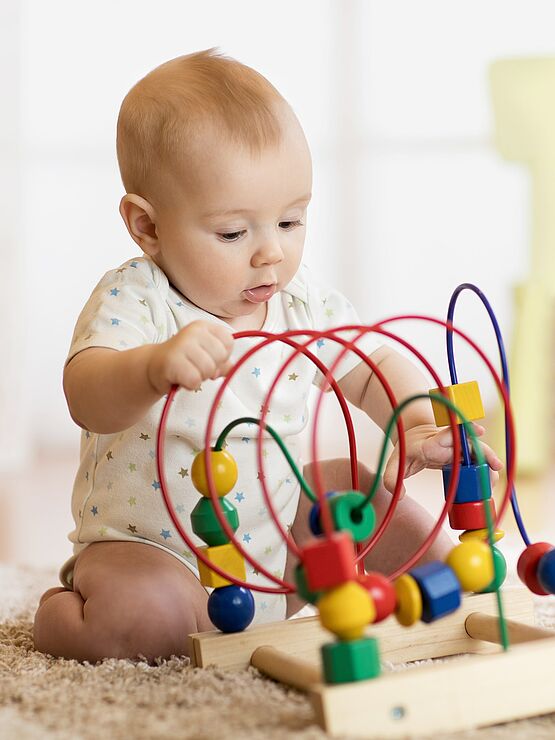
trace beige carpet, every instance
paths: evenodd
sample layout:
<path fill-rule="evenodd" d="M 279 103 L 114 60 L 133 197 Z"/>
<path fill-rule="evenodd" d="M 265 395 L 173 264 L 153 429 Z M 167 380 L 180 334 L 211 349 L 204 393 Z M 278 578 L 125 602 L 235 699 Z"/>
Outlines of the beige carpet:
<path fill-rule="evenodd" d="M 277 740 L 283 738 L 302 740 L 321 740 L 328 736 L 315 725 L 310 705 L 302 694 L 289 690 L 261 677 L 255 670 L 231 673 L 215 669 L 192 669 L 185 658 L 175 658 L 153 667 L 144 663 L 121 660 L 107 660 L 96 666 L 47 657 L 34 651 L 32 643 L 32 616 L 42 589 L 55 584 L 54 574 L 21 569 L 0 565 L 0 736 L 2 740 L 122 738 L 177 738 L 201 740 L 241 738 L 248 740 Z M 442 738 L 555 738 L 555 714 L 550 716 L 457 735 L 441 735 Z M 555 607 L 551 601 L 543 606 L 540 621 L 545 624 L 555 624 Z"/>

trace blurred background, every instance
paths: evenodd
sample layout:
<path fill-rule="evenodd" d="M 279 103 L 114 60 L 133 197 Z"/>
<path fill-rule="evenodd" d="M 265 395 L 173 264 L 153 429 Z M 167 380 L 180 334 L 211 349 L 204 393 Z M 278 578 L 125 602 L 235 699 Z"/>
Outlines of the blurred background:
<path fill-rule="evenodd" d="M 515 289 L 531 271 L 534 188 L 526 156 L 504 158 L 497 136 L 490 71 L 496 59 L 555 56 L 555 7 L 550 0 L 447 0 L 288 0 L 262 3 L 256 0 L 174 0 L 77 3 L 67 0 L 0 0 L 0 196 L 2 279 L 0 294 L 2 358 L 0 365 L 0 561 L 55 567 L 69 554 L 71 484 L 78 460 L 79 432 L 67 413 L 61 385 L 62 370 L 76 317 L 102 273 L 137 253 L 117 212 L 122 190 L 115 155 L 115 124 L 121 100 L 131 86 L 153 67 L 175 56 L 214 46 L 265 74 L 291 103 L 304 127 L 313 151 L 315 178 L 305 259 L 320 277 L 334 283 L 351 298 L 365 324 L 405 311 L 445 317 L 449 295 L 459 282 L 476 282 L 491 300 L 509 346 L 517 324 Z M 456 320 L 495 358 L 494 335 L 477 300 L 463 299 Z M 447 379 L 442 331 L 413 324 L 404 331 Z M 459 380 L 479 379 L 494 427 L 498 404 L 494 385 L 471 354 L 460 348 Z M 529 486 L 530 528 L 547 536 L 545 466 Z M 434 509 L 443 499 L 435 474 L 425 474 L 419 490 Z M 346 440 L 322 435 L 322 454 L 346 449 Z M 552 358 L 546 348 L 540 360 L 549 369 Z M 363 440 L 374 438 L 361 419 Z M 376 452 L 369 449 L 363 456 L 372 461 Z M 548 408 L 552 398 L 539 398 Z"/>

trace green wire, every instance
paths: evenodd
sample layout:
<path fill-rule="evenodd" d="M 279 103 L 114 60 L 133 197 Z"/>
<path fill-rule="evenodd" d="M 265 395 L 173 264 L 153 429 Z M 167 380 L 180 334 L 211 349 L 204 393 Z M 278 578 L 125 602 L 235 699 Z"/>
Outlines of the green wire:
<path fill-rule="evenodd" d="M 386 461 L 387 446 L 393 432 L 393 428 L 404 409 L 410 404 L 417 400 L 426 399 L 439 402 L 451 409 L 462 421 L 466 432 L 470 437 L 479 468 L 479 477 L 482 496 L 482 501 L 486 500 L 488 488 L 488 473 L 484 466 L 486 461 L 471 423 L 458 408 L 447 398 L 441 395 L 429 393 L 431 394 L 416 394 L 406 399 L 395 409 L 385 430 L 385 438 L 382 447 L 375 479 L 368 494 L 358 508 L 361 509 L 372 501 L 380 484 Z M 500 591 L 497 585 L 495 590 L 498 610 L 501 643 L 504 650 L 508 650 L 509 644 L 508 633 Z M 494 579 L 498 581 L 499 567 L 493 554 L 494 539 L 493 522 L 489 506 L 484 506 L 488 533 L 488 543 L 492 551 L 492 557 L 494 569 Z"/>
<path fill-rule="evenodd" d="M 216 441 L 214 451 L 221 451 L 226 438 L 230 431 L 235 427 L 243 423 L 254 423 L 262 427 L 269 432 L 277 443 L 289 464 L 303 491 L 314 504 L 317 500 L 317 497 L 310 488 L 288 451 L 284 442 L 275 430 L 267 424 L 263 424 L 260 420 L 253 417 L 242 417 L 229 423 L 220 434 Z"/>
<path fill-rule="evenodd" d="M 372 501 L 380 484 L 386 462 L 387 447 L 392 435 L 393 428 L 404 409 L 416 400 L 429 399 L 445 405 L 461 419 L 466 432 L 470 437 L 477 462 L 480 467 L 479 472 L 480 484 L 483 502 L 487 499 L 488 481 L 488 472 L 483 466 L 486 461 L 471 423 L 458 408 L 447 398 L 440 394 L 416 394 L 404 400 L 394 411 L 387 426 L 378 464 L 378 468 L 371 488 L 359 508 L 361 509 Z M 226 438 L 231 430 L 242 423 L 254 423 L 262 427 L 269 432 L 278 445 L 289 464 L 302 489 L 313 503 L 317 501 L 317 497 L 310 488 L 289 453 L 284 442 L 275 430 L 270 426 L 253 417 L 242 417 L 231 422 L 222 430 L 215 443 L 214 450 L 221 451 Z M 508 650 L 509 644 L 508 631 L 499 587 L 497 584 L 495 589 L 499 620 L 501 643 L 504 650 Z M 493 553 L 494 540 L 493 521 L 489 507 L 485 506 L 488 535 L 488 542 L 492 551 L 492 557 L 494 569 L 494 580 L 498 580 L 499 568 Z"/>

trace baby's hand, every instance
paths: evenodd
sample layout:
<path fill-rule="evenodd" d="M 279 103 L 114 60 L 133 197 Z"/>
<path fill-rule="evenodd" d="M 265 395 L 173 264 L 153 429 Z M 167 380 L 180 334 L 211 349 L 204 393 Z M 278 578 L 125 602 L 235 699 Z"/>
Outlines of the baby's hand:
<path fill-rule="evenodd" d="M 410 477 L 425 468 L 439 469 L 453 461 L 453 436 L 450 428 L 444 428 L 440 430 L 433 424 L 415 426 L 405 432 L 406 448 L 406 460 L 403 478 Z M 398 471 L 399 447 L 398 442 L 389 459 L 384 472 L 383 481 L 385 488 L 391 492 L 394 491 Z M 492 471 L 492 484 L 496 483 L 498 476 L 498 471 L 502 469 L 503 465 L 493 450 L 486 444 L 480 442 L 480 448 Z M 478 424 L 472 423 L 473 431 L 478 437 L 484 435 L 485 429 Z"/>
<path fill-rule="evenodd" d="M 232 333 L 224 327 L 207 321 L 199 320 L 189 324 L 168 340 L 153 347 L 152 353 L 147 366 L 147 373 L 149 381 L 155 390 L 162 395 L 166 393 L 176 384 L 190 390 L 197 390 L 205 379 L 215 379 L 226 374 L 233 364 L 229 360 L 233 344 Z"/>

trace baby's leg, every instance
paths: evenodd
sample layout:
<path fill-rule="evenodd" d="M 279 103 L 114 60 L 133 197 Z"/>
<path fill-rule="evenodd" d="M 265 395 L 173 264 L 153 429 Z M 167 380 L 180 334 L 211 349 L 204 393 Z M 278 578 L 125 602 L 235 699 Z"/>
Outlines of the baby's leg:
<path fill-rule="evenodd" d="M 436 521 L 421 505 L 407 495 L 397 505 L 394 515 L 382 537 L 365 560 L 366 570 L 375 570 L 389 574 L 406 561 L 417 549 L 431 531 Z M 349 490 L 351 486 L 350 461 L 344 458 L 324 460 L 320 463 L 325 491 L 336 491 Z M 312 504 L 302 492 L 294 524 L 291 531 L 296 543 L 300 545 L 312 536 L 308 523 L 308 516 Z M 443 560 L 454 545 L 445 530 L 441 530 L 431 547 L 418 562 L 419 564 L 433 560 Z M 381 485 L 372 501 L 376 514 L 376 529 L 383 520 L 392 497 Z M 360 462 L 358 466 L 360 491 L 369 491 L 375 475 Z M 314 486 L 314 463 L 305 466 L 303 473 L 309 485 Z M 290 596 L 288 606 L 288 615 L 294 613 L 303 603 L 295 596 Z M 294 558 L 288 558 L 285 580 L 293 581 Z"/>
<path fill-rule="evenodd" d="M 131 542 L 97 542 L 88 546 L 75 561 L 73 581 L 74 590 L 49 589 L 43 596 L 35 617 L 34 638 L 36 650 L 57 656 L 93 662 L 105 657 L 134 658 L 140 654 L 151 660 L 157 657 L 187 654 L 187 634 L 214 628 L 207 617 L 207 593 L 193 573 L 173 556 L 154 546 Z"/>

